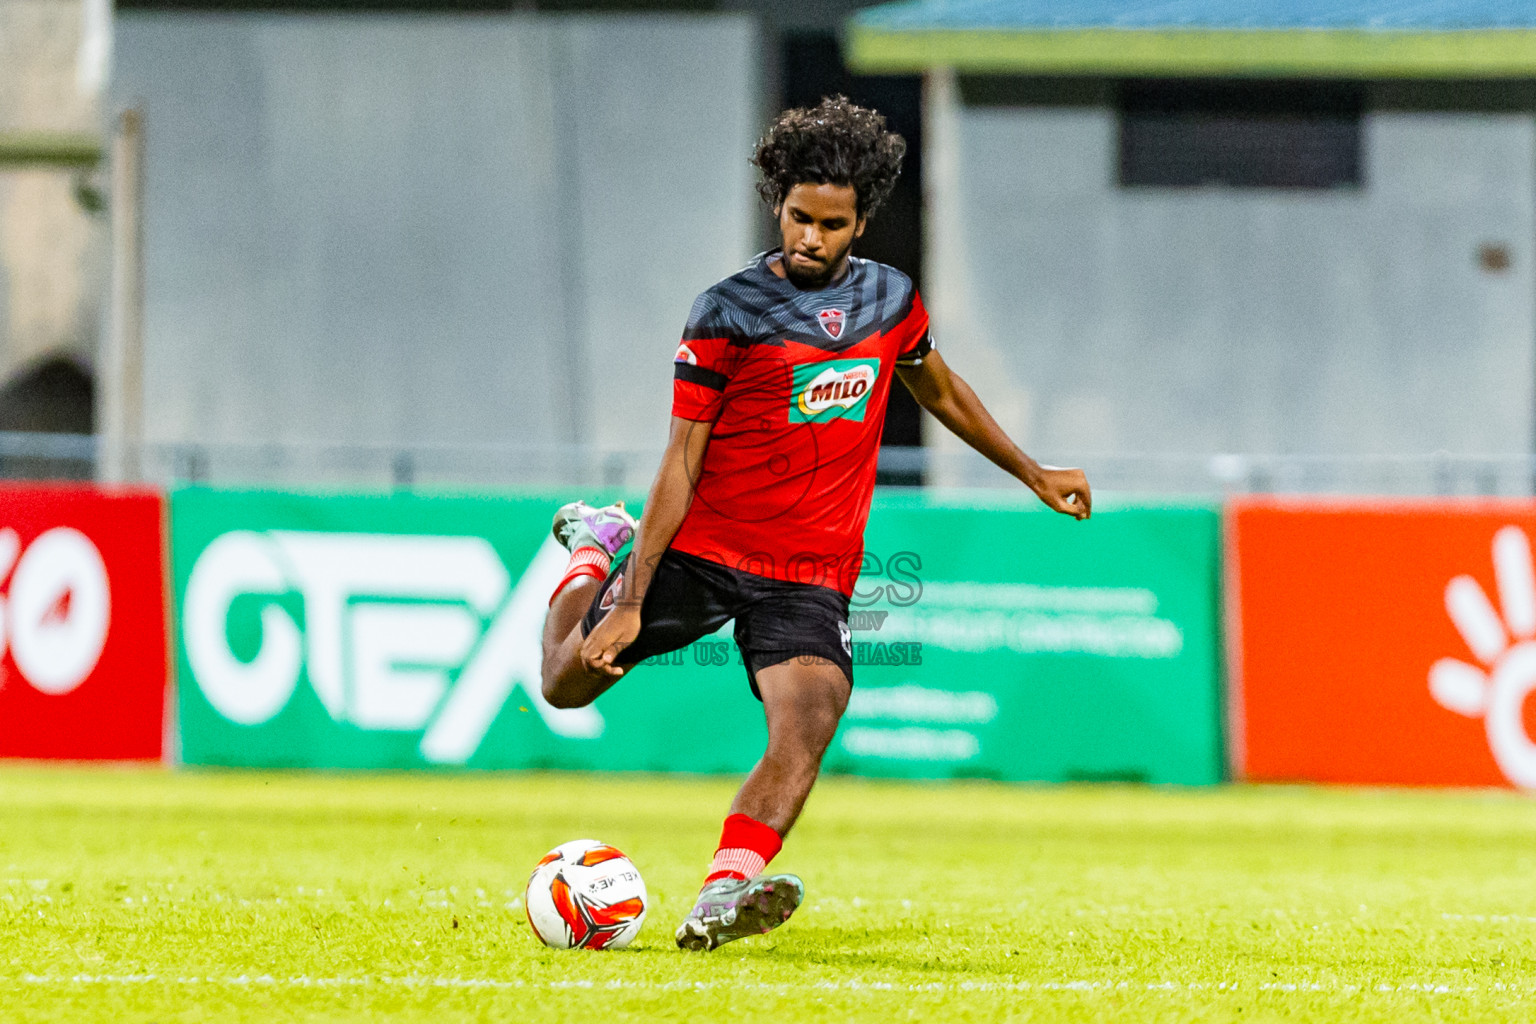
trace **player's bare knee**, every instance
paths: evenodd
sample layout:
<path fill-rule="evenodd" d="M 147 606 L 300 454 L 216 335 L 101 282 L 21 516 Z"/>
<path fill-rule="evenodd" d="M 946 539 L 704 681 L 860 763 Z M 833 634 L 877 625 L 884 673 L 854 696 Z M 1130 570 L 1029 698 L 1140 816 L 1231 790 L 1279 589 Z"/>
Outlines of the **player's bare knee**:
<path fill-rule="evenodd" d="M 587 685 L 588 681 L 584 666 L 574 664 L 566 666 L 564 671 L 558 674 L 547 675 L 542 679 L 541 691 L 546 702 L 553 707 L 559 709 L 569 709 L 583 707 L 591 703 L 595 697 L 595 689 Z"/>
<path fill-rule="evenodd" d="M 819 686 L 807 703 L 807 716 L 816 719 L 823 728 L 834 731 L 846 711 L 851 695 L 852 683 L 834 663 L 824 662 L 827 671 L 825 685 Z"/>
<path fill-rule="evenodd" d="M 814 776 L 836 732 L 839 719 L 829 708 L 807 710 L 796 716 L 793 721 L 781 723 L 778 728 L 770 727 L 767 755 L 787 767 L 808 772 Z"/>
<path fill-rule="evenodd" d="M 834 726 L 840 721 L 846 710 L 851 697 L 852 683 L 847 677 L 843 676 L 840 685 L 836 685 L 829 688 L 829 705 L 831 712 Z"/>
<path fill-rule="evenodd" d="M 575 692 L 570 687 L 561 686 L 557 680 L 546 680 L 542 687 L 543 697 L 550 706 L 557 709 L 570 709 L 582 707 L 591 702 L 580 694 Z"/>
<path fill-rule="evenodd" d="M 546 702 L 556 708 L 580 707 L 584 703 L 580 698 L 580 677 L 583 667 L 579 663 L 579 658 L 563 645 L 545 657 L 541 666 L 541 694 Z"/>
<path fill-rule="evenodd" d="M 590 702 L 582 699 L 568 689 L 546 682 L 543 687 L 544 700 L 552 707 L 556 709 L 572 709 L 581 707 Z"/>
<path fill-rule="evenodd" d="M 558 677 L 551 675 L 549 663 L 547 659 L 541 672 L 541 694 L 545 702 L 555 707 L 560 707 L 563 696 Z"/>
<path fill-rule="evenodd" d="M 824 700 L 802 710 L 800 717 L 802 731 L 810 736 L 823 737 L 829 740 L 837 728 L 846 705 L 846 700 Z"/>

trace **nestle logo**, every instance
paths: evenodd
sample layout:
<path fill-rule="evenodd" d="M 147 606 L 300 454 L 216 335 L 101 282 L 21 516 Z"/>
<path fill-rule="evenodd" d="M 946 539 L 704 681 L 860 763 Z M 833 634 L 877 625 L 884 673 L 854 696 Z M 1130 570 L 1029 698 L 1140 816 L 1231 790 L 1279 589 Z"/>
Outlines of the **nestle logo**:
<path fill-rule="evenodd" d="M 833 360 L 804 364 L 794 368 L 794 395 L 790 411 L 790 422 L 820 422 L 840 418 L 863 421 L 866 405 L 865 400 L 872 391 L 878 374 L 878 361 L 871 359 Z"/>

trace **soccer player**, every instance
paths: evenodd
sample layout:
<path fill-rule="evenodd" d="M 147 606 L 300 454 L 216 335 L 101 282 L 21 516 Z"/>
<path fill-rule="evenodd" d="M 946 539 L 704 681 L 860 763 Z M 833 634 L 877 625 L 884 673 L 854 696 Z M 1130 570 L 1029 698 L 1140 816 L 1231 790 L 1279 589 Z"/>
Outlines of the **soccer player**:
<path fill-rule="evenodd" d="M 906 144 L 877 113 L 839 98 L 779 115 L 755 150 L 760 194 L 777 218 L 782 244 L 704 292 L 694 304 L 674 360 L 673 411 L 666 450 L 637 526 L 620 504 L 598 509 L 573 501 L 555 514 L 554 534 L 571 552 L 570 565 L 552 597 L 544 635 L 543 694 L 557 708 L 590 704 L 635 664 L 711 634 L 731 619 L 751 689 L 765 707 L 768 748 L 738 791 L 695 906 L 676 932 L 679 946 L 701 950 L 774 928 L 789 918 L 805 896 L 799 877 L 762 874 L 801 812 L 852 690 L 852 652 L 847 609 L 859 568 L 891 378 L 899 377 L 923 408 L 1057 511 L 1084 520 L 1091 514 L 1090 488 L 1082 470 L 1042 467 L 1014 444 L 933 345 L 926 311 L 907 275 L 890 267 L 851 256 L 851 250 L 898 176 Z M 609 562 L 632 537 L 633 551 L 616 567 Z"/>

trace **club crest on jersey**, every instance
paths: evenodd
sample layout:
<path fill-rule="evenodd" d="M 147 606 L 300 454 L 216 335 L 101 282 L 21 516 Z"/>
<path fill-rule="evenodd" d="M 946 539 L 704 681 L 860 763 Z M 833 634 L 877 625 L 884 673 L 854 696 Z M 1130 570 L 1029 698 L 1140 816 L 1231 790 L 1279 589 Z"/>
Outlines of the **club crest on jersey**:
<path fill-rule="evenodd" d="M 697 365 L 697 358 L 695 354 L 686 343 L 679 345 L 674 357 L 674 362 L 683 362 L 693 365 Z"/>
<path fill-rule="evenodd" d="M 599 611 L 608 611 L 613 607 L 621 594 L 623 583 L 623 574 L 619 573 L 615 578 L 613 585 L 603 594 L 599 602 Z"/>
<path fill-rule="evenodd" d="M 845 312 L 839 309 L 824 309 L 817 314 L 818 321 L 822 329 L 831 339 L 835 340 L 839 338 L 843 332 L 845 321 Z"/>
<path fill-rule="evenodd" d="M 824 422 L 834 419 L 863 420 L 868 401 L 878 376 L 879 362 L 875 359 L 833 360 L 806 364 L 794 367 L 794 382 L 789 418 L 790 422 Z"/>

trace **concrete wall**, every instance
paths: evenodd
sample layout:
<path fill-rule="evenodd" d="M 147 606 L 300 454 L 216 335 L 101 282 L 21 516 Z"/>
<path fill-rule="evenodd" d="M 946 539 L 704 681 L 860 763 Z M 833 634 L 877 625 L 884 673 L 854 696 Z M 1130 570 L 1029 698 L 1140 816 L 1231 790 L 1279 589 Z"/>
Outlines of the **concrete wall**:
<path fill-rule="evenodd" d="M 1183 190 L 1117 187 L 1116 111 L 1105 107 L 966 106 L 941 79 L 936 85 L 928 164 L 932 188 L 929 288 L 939 346 L 1028 450 L 1055 457 L 1136 453 L 1495 454 L 1531 451 L 1535 381 L 1532 252 L 1536 121 L 1520 114 L 1374 112 L 1364 120 L 1365 185 L 1357 190 L 1318 192 L 1219 189 Z M 933 430 L 946 483 L 998 481 L 996 471 L 952 454 L 958 443 Z M 1489 243 L 1506 246 L 1513 259 L 1502 272 L 1482 268 L 1478 249 Z"/>
<path fill-rule="evenodd" d="M 146 431 L 151 442 L 413 445 L 595 444 L 601 448 L 657 447 L 665 439 L 673 350 L 694 295 L 750 257 L 756 233 L 748 156 L 759 122 L 755 31 L 749 19 L 734 17 L 347 16 L 203 15 L 126 11 L 117 18 L 115 101 L 142 101 L 147 124 L 146 273 Z M 214 462 L 207 475 L 250 475 L 250 469 Z M 314 468 L 294 467 L 293 478 L 313 478 Z M 459 475 L 486 479 L 483 465 Z"/>
<path fill-rule="evenodd" d="M 29 164 L 0 167 L 0 382 L 48 355 L 62 354 L 87 364 L 93 356 L 98 328 L 103 315 L 106 231 L 105 214 L 94 216 L 76 198 L 77 185 L 100 188 L 106 179 L 96 174 Z M 104 4 L 90 20 L 82 0 L 0 0 L 0 135 L 14 139 L 43 135 L 91 135 L 99 131 L 99 95 L 106 45 Z"/>

